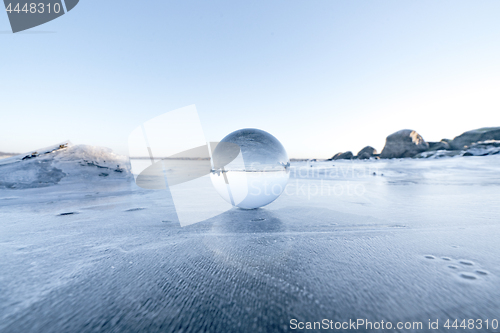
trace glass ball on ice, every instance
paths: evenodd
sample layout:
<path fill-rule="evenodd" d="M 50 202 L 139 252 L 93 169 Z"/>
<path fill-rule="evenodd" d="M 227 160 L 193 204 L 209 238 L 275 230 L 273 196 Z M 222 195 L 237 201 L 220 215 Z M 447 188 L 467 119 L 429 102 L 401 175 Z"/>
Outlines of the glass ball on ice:
<path fill-rule="evenodd" d="M 213 151 L 212 160 L 213 165 L 210 176 L 213 184 L 218 193 L 228 202 L 235 206 L 245 209 L 252 209 L 264 206 L 274 201 L 282 194 L 288 181 L 290 164 L 288 156 L 282 144 L 273 135 L 258 129 L 242 129 L 233 132 L 223 138 Z"/>

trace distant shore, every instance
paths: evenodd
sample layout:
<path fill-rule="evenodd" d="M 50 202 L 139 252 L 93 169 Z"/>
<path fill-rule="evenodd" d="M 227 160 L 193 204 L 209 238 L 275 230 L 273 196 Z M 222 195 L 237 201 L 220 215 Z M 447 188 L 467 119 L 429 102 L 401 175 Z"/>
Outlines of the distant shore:
<path fill-rule="evenodd" d="M 19 155 L 21 154 L 12 153 L 8 153 L 0 152 L 0 159 L 7 158 L 18 155 Z"/>
<path fill-rule="evenodd" d="M 438 142 L 427 142 L 420 134 L 413 130 L 409 129 L 404 129 L 391 134 L 387 136 L 385 145 L 383 149 L 380 153 L 371 146 L 367 146 L 362 149 L 355 155 L 352 151 L 340 152 L 327 159 L 294 158 L 290 158 L 290 162 L 319 161 L 346 160 L 382 159 L 401 158 L 436 158 L 462 156 L 484 156 L 500 154 L 500 127 L 485 127 L 462 133 L 453 139 L 443 139 Z M 21 154 L 0 152 L 0 159 L 16 156 Z M 209 158 L 178 158 L 160 157 L 159 159 L 201 160 Z M 130 159 L 140 159 L 149 160 L 151 157 L 140 156 L 142 157 L 130 157 Z M 30 158 L 39 153 L 33 152 L 27 154 L 25 158 Z M 60 149 L 65 148 L 67 144 L 62 145 L 56 145 L 55 149 Z"/>
<path fill-rule="evenodd" d="M 404 129 L 391 134 L 387 136 L 385 145 L 381 153 L 378 153 L 376 149 L 370 146 L 365 147 L 355 155 L 351 151 L 341 152 L 334 155 L 328 160 L 379 159 L 404 158 L 436 158 L 460 156 L 483 156 L 500 154 L 500 127 L 486 127 L 478 129 L 472 130 L 463 133 L 457 136 L 453 139 L 443 139 L 438 142 L 426 142 L 424 138 L 414 130 L 408 129 Z"/>

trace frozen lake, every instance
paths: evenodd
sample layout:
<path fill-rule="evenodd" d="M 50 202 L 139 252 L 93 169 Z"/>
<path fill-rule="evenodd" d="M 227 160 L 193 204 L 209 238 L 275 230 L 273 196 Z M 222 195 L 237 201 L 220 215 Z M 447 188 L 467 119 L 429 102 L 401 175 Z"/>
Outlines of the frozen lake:
<path fill-rule="evenodd" d="M 429 331 L 427 322 L 439 320 L 439 331 L 448 332 L 443 326 L 447 319 L 500 320 L 500 155 L 482 157 L 466 157 L 423 160 L 339 161 L 311 163 L 292 163 L 291 176 L 286 192 L 269 206 L 255 210 L 233 209 L 209 220 L 182 228 L 176 220 L 169 192 L 165 190 L 152 191 L 138 188 L 124 172 L 110 172 L 92 165 L 73 166 L 69 176 L 61 178 L 49 158 L 38 167 L 54 180 L 40 187 L 32 187 L 40 178 L 21 163 L 0 166 L 0 228 L 0 332 L 179 332 L 270 332 L 291 331 L 290 320 L 301 322 L 368 320 L 374 322 L 423 322 L 423 330 L 389 330 L 393 332 Z M 56 169 L 65 171 L 72 161 L 58 161 Z M 28 186 L 12 187 L 17 179 L 23 179 Z M 488 332 L 500 331 L 491 327 L 475 331 Z M 13 172 L 21 169 L 26 173 L 16 178 Z"/>

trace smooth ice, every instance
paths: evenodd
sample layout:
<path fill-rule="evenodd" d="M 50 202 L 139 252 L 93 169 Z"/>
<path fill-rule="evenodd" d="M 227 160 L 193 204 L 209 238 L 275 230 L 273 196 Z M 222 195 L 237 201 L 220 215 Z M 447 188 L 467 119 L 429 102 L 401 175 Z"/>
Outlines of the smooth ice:
<path fill-rule="evenodd" d="M 291 318 L 304 321 L 364 319 L 376 321 L 421 321 L 463 318 L 499 319 L 500 307 L 500 199 L 500 156 L 445 158 L 437 160 L 404 160 L 305 162 L 292 163 L 289 182 L 283 194 L 268 206 L 254 210 L 234 209 L 206 221 L 180 228 L 168 190 L 145 190 L 137 187 L 125 167 L 116 168 L 118 159 L 91 159 L 93 153 L 83 148 L 71 157 L 60 151 L 29 167 L 24 162 L 35 163 L 36 159 L 0 165 L 0 289 L 0 332 L 176 331 L 193 332 L 265 332 L 288 331 Z M 55 171 L 43 184 L 43 174 Z M 100 150 L 99 157 L 109 156 Z"/>

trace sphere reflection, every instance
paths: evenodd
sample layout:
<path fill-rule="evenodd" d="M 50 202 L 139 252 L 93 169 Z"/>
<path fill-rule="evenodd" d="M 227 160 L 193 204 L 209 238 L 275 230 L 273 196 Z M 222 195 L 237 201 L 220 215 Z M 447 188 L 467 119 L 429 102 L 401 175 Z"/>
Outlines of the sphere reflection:
<path fill-rule="evenodd" d="M 256 129 L 242 129 L 231 133 L 221 140 L 220 144 L 215 148 L 212 155 L 213 167 L 210 175 L 213 184 L 219 194 L 228 202 L 235 206 L 245 209 L 252 209 L 264 206 L 275 200 L 282 194 L 288 181 L 290 163 L 286 151 L 280 142 L 272 135 L 264 131 Z M 234 155 L 234 148 L 229 152 L 236 144 L 239 149 L 238 157 L 232 157 L 230 163 L 217 163 L 217 161 L 228 160 L 227 156 Z"/>

